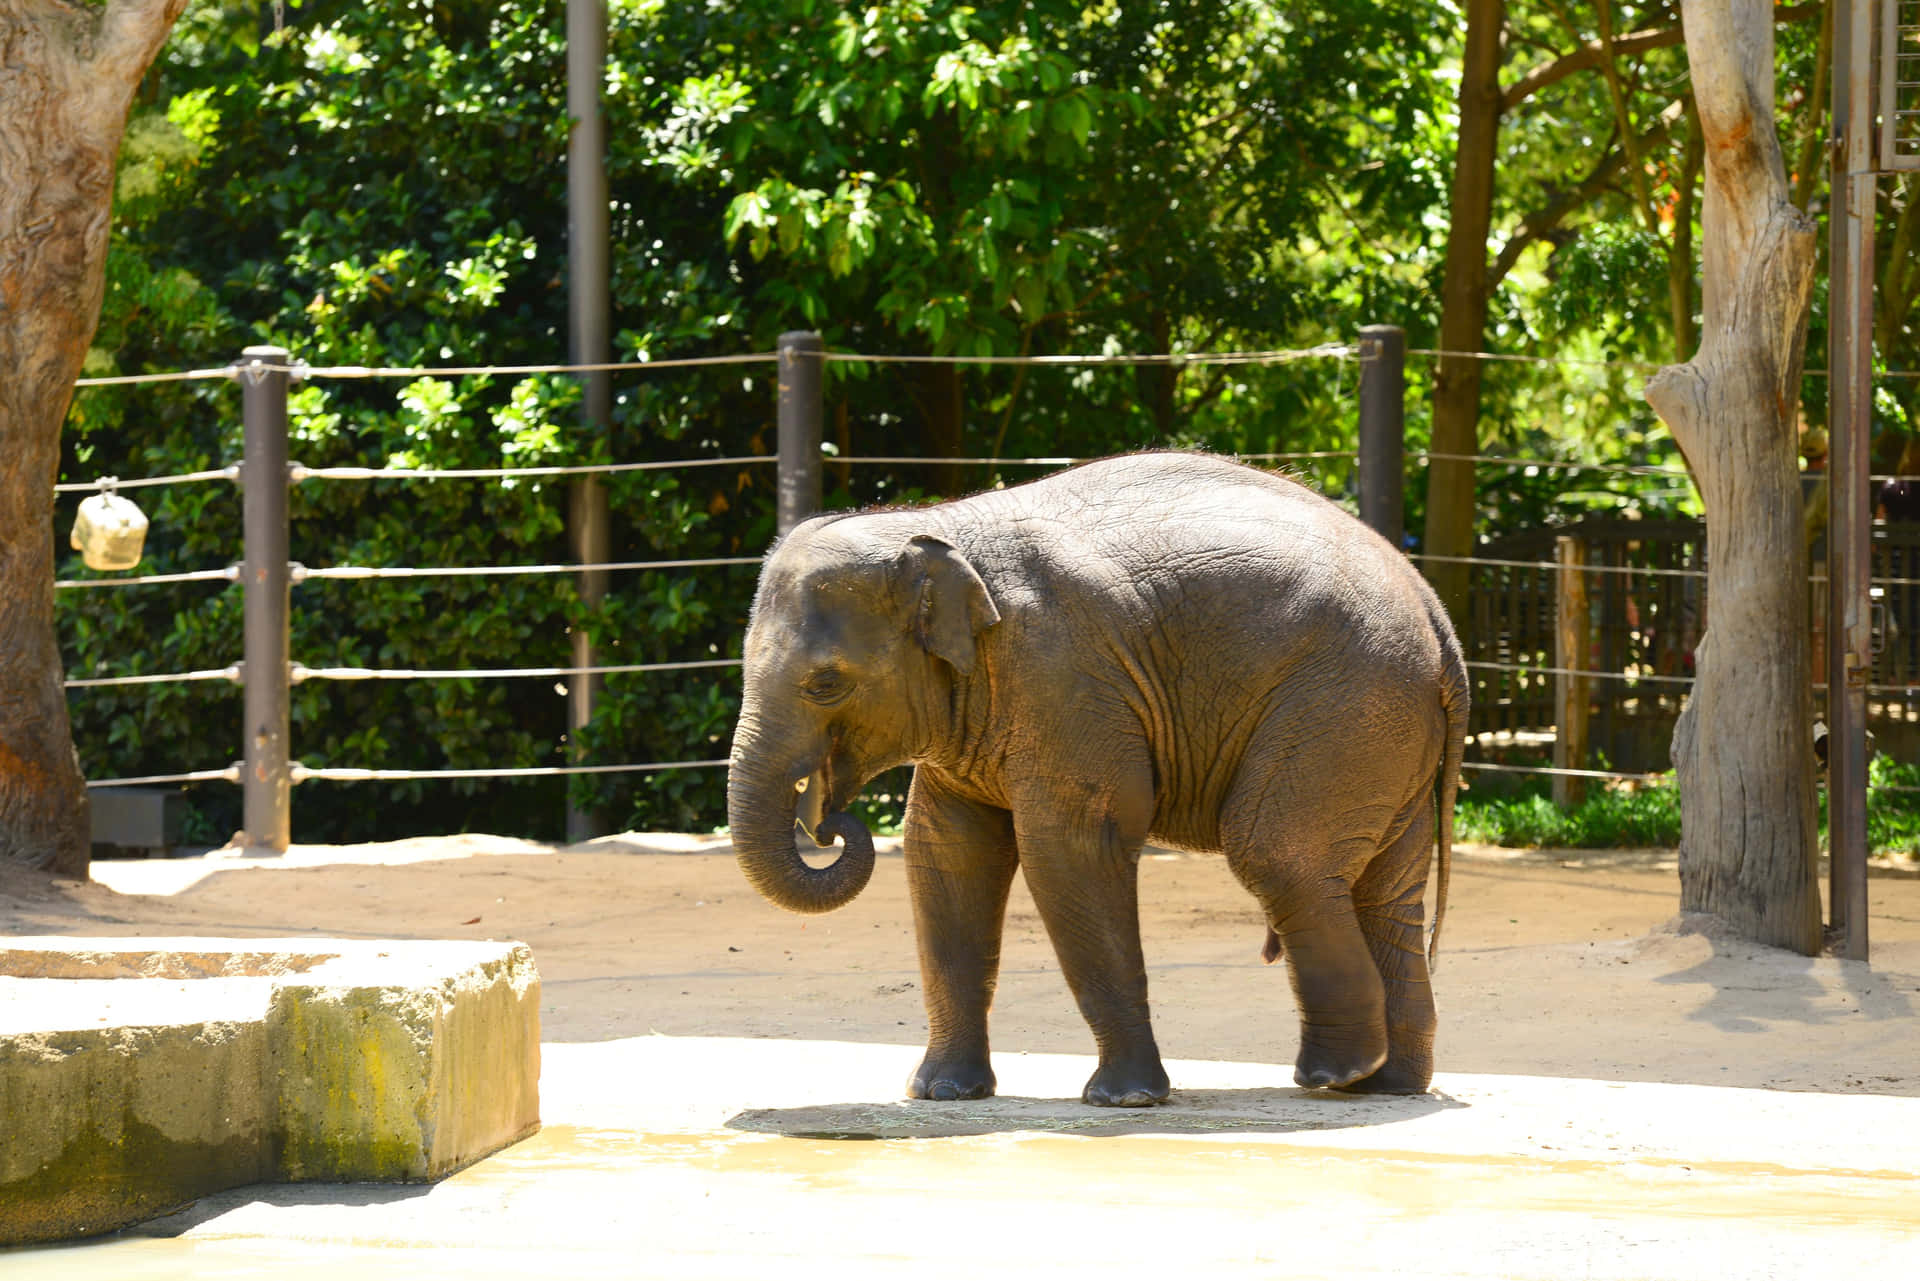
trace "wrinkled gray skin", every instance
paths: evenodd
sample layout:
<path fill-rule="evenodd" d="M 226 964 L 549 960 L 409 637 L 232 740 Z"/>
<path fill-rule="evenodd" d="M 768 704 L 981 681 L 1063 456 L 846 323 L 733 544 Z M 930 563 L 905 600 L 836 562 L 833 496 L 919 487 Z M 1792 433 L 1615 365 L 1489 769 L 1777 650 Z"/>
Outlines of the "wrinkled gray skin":
<path fill-rule="evenodd" d="M 1111 458 L 1023 486 L 926 508 L 812 518 L 780 542 L 763 568 L 745 648 L 745 697 L 731 756 L 728 821 L 747 878 L 772 902 L 800 912 L 827 912 L 856 896 L 872 871 L 872 841 L 844 809 L 876 773 L 913 762 L 904 844 L 931 1039 L 907 1090 L 912 1098 L 980 1098 L 994 1092 L 987 1031 L 1010 881 L 1022 869 L 1100 1057 L 1082 1097 L 1096 1105 L 1141 1106 L 1166 1100 L 1170 1087 L 1151 1028 L 1137 909 L 1137 860 L 1144 842 L 1224 855 L 1281 940 L 1303 1029 L 1294 1078 L 1307 1086 L 1404 1093 L 1428 1088 L 1436 1022 L 1422 942 L 1423 894 L 1438 821 L 1437 942 L 1468 696 L 1460 650 L 1438 601 L 1403 556 L 1345 512 L 1293 482 L 1208 456 L 1166 453 Z M 836 862 L 814 869 L 800 858 L 795 821 L 822 842 L 846 841 Z"/>

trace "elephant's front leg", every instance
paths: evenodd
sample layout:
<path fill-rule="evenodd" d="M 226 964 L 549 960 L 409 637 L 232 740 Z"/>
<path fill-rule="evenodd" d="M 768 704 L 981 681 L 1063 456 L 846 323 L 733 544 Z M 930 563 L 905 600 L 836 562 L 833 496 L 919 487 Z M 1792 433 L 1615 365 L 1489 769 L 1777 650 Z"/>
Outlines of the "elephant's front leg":
<path fill-rule="evenodd" d="M 1089 808 L 1062 821 L 1033 821 L 1017 816 L 1023 871 L 1075 999 L 1094 1036 L 1100 1062 L 1083 1090 L 1083 1101 L 1100 1106 L 1142 1107 L 1166 1101 L 1171 1088 L 1150 1024 L 1147 978 L 1139 930 L 1137 863 L 1151 809 L 1149 784 L 1143 783 L 1139 795 L 1097 796 Z"/>
<path fill-rule="evenodd" d="M 908 1097 L 941 1100 L 986 1098 L 994 1093 L 996 1081 L 989 1062 L 988 1014 L 997 980 L 1006 903 L 1018 859 L 1010 814 L 962 800 L 945 791 L 922 766 L 911 785 L 904 839 L 909 891 L 914 913 L 929 1031 L 928 1051 L 907 1085 Z"/>

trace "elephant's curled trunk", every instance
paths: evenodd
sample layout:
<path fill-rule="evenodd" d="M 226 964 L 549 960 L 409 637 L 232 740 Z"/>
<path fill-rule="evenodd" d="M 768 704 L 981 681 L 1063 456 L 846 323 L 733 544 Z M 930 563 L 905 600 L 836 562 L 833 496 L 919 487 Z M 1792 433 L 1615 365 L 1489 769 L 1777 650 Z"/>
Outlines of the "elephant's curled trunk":
<path fill-rule="evenodd" d="M 766 789 L 743 786 L 737 774 L 729 789 L 729 825 L 736 856 L 748 880 L 768 900 L 785 909 L 804 914 L 820 914 L 846 905 L 864 889 L 873 871 L 875 855 L 871 834 L 859 820 L 846 812 L 831 812 L 815 829 L 822 840 L 840 839 L 843 848 L 833 863 L 815 869 L 804 861 L 795 834 L 793 794 L 789 789 L 781 799 L 770 798 Z"/>

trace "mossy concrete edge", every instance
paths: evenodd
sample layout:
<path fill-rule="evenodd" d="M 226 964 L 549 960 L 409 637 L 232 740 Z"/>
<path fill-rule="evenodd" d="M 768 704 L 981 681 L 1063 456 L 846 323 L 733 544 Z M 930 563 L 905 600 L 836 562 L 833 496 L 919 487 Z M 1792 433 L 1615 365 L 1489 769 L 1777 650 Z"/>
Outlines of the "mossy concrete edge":
<path fill-rule="evenodd" d="M 304 939 L 283 941 L 159 940 L 137 962 L 125 940 L 15 939 L 0 954 L 0 981 L 15 996 L 37 996 L 52 1030 L 0 1027 L 0 1239 L 0 1246 L 68 1239 L 117 1229 L 225 1188 L 262 1181 L 434 1181 L 539 1130 L 539 978 L 525 945 Z M 159 983 L 165 1022 L 89 1026 L 89 1003 L 123 1017 L 140 1003 L 137 985 Z M 218 974 L 221 981 L 202 986 L 183 974 Z"/>

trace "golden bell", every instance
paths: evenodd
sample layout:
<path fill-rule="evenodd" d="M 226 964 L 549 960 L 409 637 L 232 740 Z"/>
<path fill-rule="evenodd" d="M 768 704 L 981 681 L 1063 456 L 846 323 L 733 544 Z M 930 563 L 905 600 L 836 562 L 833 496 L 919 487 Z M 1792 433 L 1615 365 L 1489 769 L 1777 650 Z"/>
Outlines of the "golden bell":
<path fill-rule="evenodd" d="M 71 546 L 82 553 L 84 563 L 93 570 L 117 571 L 135 568 L 141 560 L 148 520 L 136 505 L 108 487 L 86 499 L 80 505 L 70 539 Z"/>

